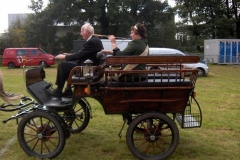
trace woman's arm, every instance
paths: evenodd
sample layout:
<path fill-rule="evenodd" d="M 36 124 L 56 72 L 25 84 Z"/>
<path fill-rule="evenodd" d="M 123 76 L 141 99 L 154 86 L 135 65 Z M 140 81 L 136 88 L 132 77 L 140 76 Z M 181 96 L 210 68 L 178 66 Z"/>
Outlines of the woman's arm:
<path fill-rule="evenodd" d="M 104 52 L 109 54 L 113 54 L 113 51 L 111 50 L 101 50 L 101 52 Z"/>

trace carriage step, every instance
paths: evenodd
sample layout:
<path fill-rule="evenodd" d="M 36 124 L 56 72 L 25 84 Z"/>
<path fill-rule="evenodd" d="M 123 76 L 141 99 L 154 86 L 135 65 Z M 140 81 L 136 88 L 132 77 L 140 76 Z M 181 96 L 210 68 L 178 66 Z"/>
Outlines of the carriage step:
<path fill-rule="evenodd" d="M 201 121 L 200 123 L 201 115 L 199 114 L 189 114 L 185 115 L 178 115 L 177 114 L 176 119 L 183 129 L 184 128 L 190 128 L 201 127 Z"/>

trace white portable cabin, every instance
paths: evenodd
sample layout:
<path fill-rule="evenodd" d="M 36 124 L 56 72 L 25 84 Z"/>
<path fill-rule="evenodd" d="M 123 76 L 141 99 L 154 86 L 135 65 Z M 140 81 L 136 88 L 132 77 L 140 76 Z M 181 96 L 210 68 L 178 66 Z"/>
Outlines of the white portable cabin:
<path fill-rule="evenodd" d="M 221 64 L 236 64 L 240 63 L 240 39 L 210 39 L 208 40 L 204 40 L 204 60 L 208 62 L 208 63 Z"/>

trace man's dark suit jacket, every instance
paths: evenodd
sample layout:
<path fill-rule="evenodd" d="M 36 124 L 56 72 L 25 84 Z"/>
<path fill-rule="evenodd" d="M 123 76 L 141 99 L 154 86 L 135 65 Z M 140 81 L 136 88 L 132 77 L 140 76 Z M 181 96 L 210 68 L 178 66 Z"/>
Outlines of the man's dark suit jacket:
<path fill-rule="evenodd" d="M 84 61 L 88 59 L 92 60 L 93 62 L 93 64 L 91 65 L 95 66 L 99 65 L 99 59 L 97 59 L 97 53 L 101 51 L 103 49 L 103 45 L 101 41 L 98 37 L 94 36 L 93 36 L 83 45 L 82 49 L 75 53 L 74 54 L 68 55 L 65 57 L 66 61 L 74 61 L 78 60 L 77 65 L 80 66 L 84 66 Z"/>

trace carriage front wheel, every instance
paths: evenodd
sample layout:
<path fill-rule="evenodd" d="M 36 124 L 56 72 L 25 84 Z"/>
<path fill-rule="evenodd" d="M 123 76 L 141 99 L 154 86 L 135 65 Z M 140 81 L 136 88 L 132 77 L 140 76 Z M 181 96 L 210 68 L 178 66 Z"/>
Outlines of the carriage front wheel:
<path fill-rule="evenodd" d="M 42 159 L 48 158 L 50 159 L 55 157 L 59 155 L 65 146 L 66 138 L 63 128 L 61 124 L 56 117 L 45 111 L 37 110 L 39 111 L 34 111 L 25 115 L 20 122 L 18 126 L 18 130 L 17 133 L 19 143 L 22 148 L 28 155 L 36 157 Z"/>
<path fill-rule="evenodd" d="M 175 123 L 171 118 L 166 115 L 159 113 L 146 113 L 139 116 L 132 121 L 129 126 L 127 130 L 126 139 L 127 144 L 129 149 L 132 153 L 134 155 L 140 159 L 149 160 L 155 160 L 164 159 L 168 157 L 173 153 L 177 146 L 179 141 L 179 132 L 177 127 Z"/>

